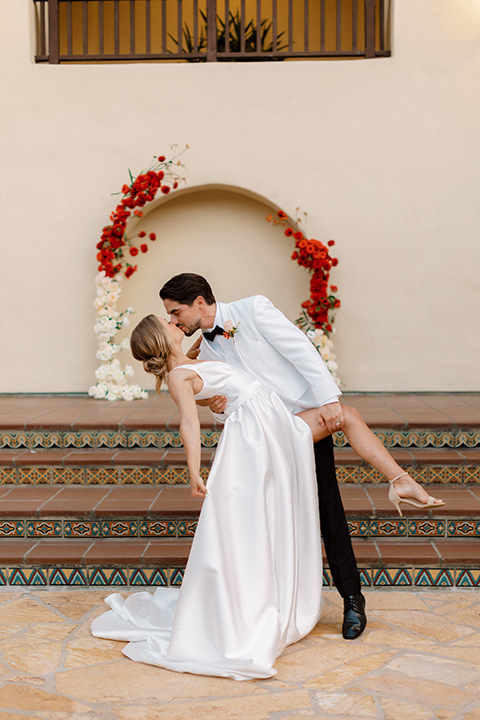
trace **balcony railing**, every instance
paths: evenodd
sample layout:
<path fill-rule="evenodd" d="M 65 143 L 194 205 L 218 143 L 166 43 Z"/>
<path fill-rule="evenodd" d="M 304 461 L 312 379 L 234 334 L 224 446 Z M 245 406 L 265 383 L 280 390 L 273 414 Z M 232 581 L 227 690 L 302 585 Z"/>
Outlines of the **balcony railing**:
<path fill-rule="evenodd" d="M 67 62 L 128 62 L 139 61 L 198 62 L 332 58 L 369 58 L 391 55 L 385 43 L 389 0 L 34 0 L 37 20 L 37 47 L 36 62 L 62 63 Z"/>

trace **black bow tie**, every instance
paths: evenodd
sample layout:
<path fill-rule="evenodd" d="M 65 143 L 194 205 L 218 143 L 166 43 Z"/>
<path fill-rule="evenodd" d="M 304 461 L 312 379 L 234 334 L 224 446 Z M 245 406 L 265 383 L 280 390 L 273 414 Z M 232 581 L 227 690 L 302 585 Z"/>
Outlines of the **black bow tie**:
<path fill-rule="evenodd" d="M 224 335 L 224 329 L 217 325 L 213 330 L 203 332 L 203 336 L 207 341 L 212 342 L 217 335 Z"/>

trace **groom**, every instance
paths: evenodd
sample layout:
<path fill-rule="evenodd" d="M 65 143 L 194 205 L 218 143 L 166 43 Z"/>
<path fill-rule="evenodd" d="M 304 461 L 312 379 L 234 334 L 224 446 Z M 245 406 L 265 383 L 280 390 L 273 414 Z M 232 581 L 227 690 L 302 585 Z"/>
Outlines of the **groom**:
<path fill-rule="evenodd" d="M 190 273 L 182 273 L 169 280 L 159 292 L 173 324 L 177 325 L 188 337 L 201 328 L 203 336 L 189 351 L 190 356 L 195 356 L 200 345 L 199 359 L 221 360 L 248 370 L 264 384 L 276 391 L 293 413 L 317 407 L 319 421 L 332 433 L 343 427 L 343 413 L 338 399 L 341 394 L 319 354 L 303 332 L 293 324 L 264 296 L 255 296 L 225 304 L 216 301 L 210 286 L 204 277 Z M 332 437 L 328 436 L 314 444 L 320 512 L 321 531 L 328 563 L 336 586 L 344 601 L 343 638 L 354 639 L 361 635 L 366 625 L 365 600 L 361 593 L 360 580 L 341 499 L 336 479 Z M 221 413 L 226 399 L 217 397 L 212 400 L 211 409 Z"/>

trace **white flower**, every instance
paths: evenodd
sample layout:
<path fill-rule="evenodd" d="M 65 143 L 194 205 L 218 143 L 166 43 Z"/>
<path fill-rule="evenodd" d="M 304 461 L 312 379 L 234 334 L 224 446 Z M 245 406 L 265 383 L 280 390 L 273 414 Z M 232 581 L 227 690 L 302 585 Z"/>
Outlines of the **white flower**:
<path fill-rule="evenodd" d="M 114 370 L 113 374 L 112 372 L 112 377 L 113 381 L 117 383 L 121 383 L 125 380 L 125 376 L 123 371 L 121 370 Z"/>
<path fill-rule="evenodd" d="M 105 348 L 100 350 L 96 352 L 96 357 L 104 362 L 110 360 L 113 354 L 114 354 L 112 349 L 110 348 Z"/>
<path fill-rule="evenodd" d="M 129 350 L 130 348 L 130 342 L 128 338 L 124 338 L 121 342 L 120 347 L 124 350 Z"/>
<path fill-rule="evenodd" d="M 134 370 L 132 366 L 128 365 L 126 365 L 125 368 L 125 374 L 130 377 L 134 375 Z"/>
<path fill-rule="evenodd" d="M 127 401 L 132 401 L 135 397 L 131 387 L 127 386 L 123 389 L 122 394 L 122 398 Z"/>
<path fill-rule="evenodd" d="M 98 380 L 102 381 L 106 379 L 107 375 L 104 366 L 100 366 L 95 372 L 95 375 Z"/>
<path fill-rule="evenodd" d="M 315 330 L 309 329 L 306 332 L 306 336 L 311 340 L 313 340 L 316 336 Z"/>
<path fill-rule="evenodd" d="M 128 317 L 126 316 L 124 316 L 120 322 L 122 323 L 124 327 L 126 327 L 130 325 L 130 321 Z"/>

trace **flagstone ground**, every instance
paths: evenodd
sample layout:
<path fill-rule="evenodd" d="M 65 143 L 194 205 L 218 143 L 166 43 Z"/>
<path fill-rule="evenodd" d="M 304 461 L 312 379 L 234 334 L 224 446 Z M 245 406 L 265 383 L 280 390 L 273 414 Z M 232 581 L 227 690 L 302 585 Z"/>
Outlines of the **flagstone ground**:
<path fill-rule="evenodd" d="M 341 600 L 334 589 L 325 590 L 322 620 L 308 637 L 286 650 L 276 663 L 277 676 L 269 680 L 238 682 L 232 680 L 175 673 L 130 661 L 120 652 L 125 643 L 92 638 L 89 631 L 91 620 L 106 609 L 103 600 L 110 589 L 0 590 L 0 720 L 39 718 L 47 720 L 253 720 L 302 719 L 310 716 L 332 720 L 480 720 L 480 595 L 478 590 L 366 590 L 369 623 L 365 632 L 356 642 L 343 641 L 340 632 L 342 613 Z"/>

